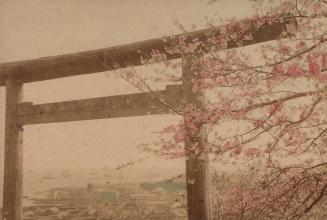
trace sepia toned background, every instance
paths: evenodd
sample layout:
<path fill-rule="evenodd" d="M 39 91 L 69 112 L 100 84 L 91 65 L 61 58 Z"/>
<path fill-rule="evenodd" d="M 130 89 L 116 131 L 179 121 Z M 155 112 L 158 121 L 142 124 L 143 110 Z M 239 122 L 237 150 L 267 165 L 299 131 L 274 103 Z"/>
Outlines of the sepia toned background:
<path fill-rule="evenodd" d="M 206 17 L 216 17 L 229 18 L 235 16 L 239 19 L 251 14 L 251 3 L 247 0 L 212 1 L 207 0 L 59 0 L 0 0 L 0 63 L 5 62 L 22 60 L 107 47 L 153 38 L 180 32 L 174 23 L 178 21 L 187 29 L 196 24 L 197 28 L 206 27 Z M 28 192 L 44 186 L 40 186 L 33 180 L 32 176 L 56 170 L 72 170 L 81 175 L 95 169 L 112 168 L 143 156 L 137 146 L 140 142 L 148 142 L 156 138 L 155 131 L 180 119 L 175 116 L 148 116 L 141 117 L 112 119 L 28 126 L 24 126 L 24 191 Z M 24 101 L 31 101 L 35 103 L 42 103 L 121 94 L 139 92 L 121 79 L 108 78 L 108 72 L 90 75 L 80 76 L 28 84 L 24 85 Z M 132 181 L 139 178 L 146 178 L 149 172 L 157 173 L 158 178 L 168 178 L 183 171 L 184 165 L 184 160 L 167 160 L 152 158 L 124 171 L 124 181 Z M 0 91 L 0 189 L 2 194 L 3 173 L 4 117 L 5 90 L 1 86 Z M 151 74 L 151 68 L 141 69 L 147 74 Z M 74 181 L 78 182 L 77 177 Z"/>

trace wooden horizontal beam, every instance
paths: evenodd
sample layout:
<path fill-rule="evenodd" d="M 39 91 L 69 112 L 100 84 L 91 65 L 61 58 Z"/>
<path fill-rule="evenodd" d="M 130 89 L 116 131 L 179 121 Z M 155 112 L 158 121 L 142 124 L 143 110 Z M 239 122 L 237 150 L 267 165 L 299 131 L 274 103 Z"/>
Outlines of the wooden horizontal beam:
<path fill-rule="evenodd" d="M 34 105 L 31 103 L 23 103 L 18 105 L 18 124 L 23 125 L 63 122 L 109 118 L 126 117 L 173 113 L 173 110 L 178 110 L 183 102 L 183 85 L 170 85 L 163 91 L 159 91 L 154 94 L 150 92 L 104 97 L 52 103 Z"/>
<path fill-rule="evenodd" d="M 181 34 L 167 37 L 148 40 L 119 46 L 62 55 L 46 57 L 30 60 L 15 62 L 4 63 L 0 64 L 0 86 L 5 85 L 5 80 L 9 75 L 13 75 L 23 83 L 39 81 L 71 76 L 86 74 L 112 70 L 119 68 L 123 68 L 131 65 L 135 66 L 142 65 L 142 58 L 149 57 L 154 48 L 163 52 L 165 48 L 172 45 Z M 244 20 L 235 24 L 235 29 L 239 30 L 241 26 L 247 24 L 252 27 L 253 39 L 249 40 L 243 40 L 241 45 L 234 40 L 230 40 L 227 45 L 227 48 L 234 48 L 243 45 L 248 45 L 273 40 L 280 37 L 281 33 L 286 30 L 286 25 L 291 22 L 285 19 L 282 23 L 279 19 L 272 23 L 264 25 L 259 28 L 253 22 Z M 218 27 L 191 32 L 185 35 L 190 42 L 193 39 L 198 39 L 205 43 L 209 33 L 209 37 L 218 36 L 224 27 Z M 181 54 L 166 54 L 169 59 L 181 58 Z M 106 66 L 101 62 L 106 58 Z"/>

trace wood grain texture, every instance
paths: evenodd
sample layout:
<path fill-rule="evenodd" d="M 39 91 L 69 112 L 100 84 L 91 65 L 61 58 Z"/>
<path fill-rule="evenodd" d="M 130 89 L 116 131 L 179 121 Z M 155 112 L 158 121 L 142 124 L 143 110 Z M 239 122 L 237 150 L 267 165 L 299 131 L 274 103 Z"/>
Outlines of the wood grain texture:
<path fill-rule="evenodd" d="M 63 102 L 34 105 L 31 103 L 23 103 L 18 106 L 18 122 L 23 125 L 75 121 L 124 117 L 143 116 L 148 115 L 173 113 L 177 110 L 182 108 L 181 104 L 184 98 L 182 85 L 172 85 L 167 87 L 167 89 L 163 91 L 131 94 L 96 98 L 67 101 Z"/>
<path fill-rule="evenodd" d="M 58 78 L 107 71 L 130 66 L 137 66 L 142 65 L 142 58 L 150 56 L 152 50 L 156 49 L 164 52 L 165 48 L 171 46 L 180 35 L 172 36 L 154 39 L 128 44 L 113 47 L 55 56 L 46 57 L 30 60 L 15 62 L 4 63 L 0 64 L 0 86 L 5 85 L 6 78 L 13 75 L 22 82 L 25 83 Z M 236 43 L 236 40 L 230 40 L 227 44 L 227 48 L 233 48 L 278 39 L 282 32 L 286 30 L 286 25 L 291 21 L 287 20 L 281 22 L 277 19 L 275 23 L 265 25 L 260 28 L 256 28 L 253 24 L 253 39 L 249 40 L 243 40 L 241 44 Z M 224 27 L 213 28 L 196 31 L 184 34 L 189 41 L 196 38 L 205 43 L 209 32 L 211 36 L 218 36 Z M 168 59 L 176 59 L 182 56 L 179 54 L 170 54 L 166 53 Z M 236 24 L 236 28 L 250 22 L 243 20 Z M 106 59 L 106 66 L 101 63 Z"/>
<path fill-rule="evenodd" d="M 207 134 L 204 123 L 198 127 L 200 132 L 194 136 L 186 136 L 185 144 L 186 158 L 186 175 L 187 197 L 187 204 L 188 220 L 211 220 L 211 214 L 209 184 L 209 163 L 206 152 L 203 150 L 207 142 Z M 195 61 L 196 57 L 188 57 L 183 60 L 183 67 L 182 71 L 183 77 L 183 83 L 185 90 L 186 104 L 194 106 L 198 108 L 204 108 L 204 103 L 205 99 L 203 94 L 200 92 L 194 92 L 192 89 L 192 81 L 193 77 L 192 64 Z M 200 150 L 197 155 L 190 150 L 196 142 Z M 193 133 L 188 129 L 191 129 L 184 120 L 186 133 Z M 183 116 L 187 118 L 187 115 Z"/>
<path fill-rule="evenodd" d="M 3 208 L 3 214 L 4 220 L 22 220 L 22 213 L 23 209 L 22 204 L 23 188 L 22 184 L 23 174 L 23 132 L 21 127 L 17 121 L 17 104 L 22 101 L 22 85 L 16 82 L 13 77 L 8 77 L 6 81 L 6 100 L 5 123 L 5 146 L 4 169 Z"/>

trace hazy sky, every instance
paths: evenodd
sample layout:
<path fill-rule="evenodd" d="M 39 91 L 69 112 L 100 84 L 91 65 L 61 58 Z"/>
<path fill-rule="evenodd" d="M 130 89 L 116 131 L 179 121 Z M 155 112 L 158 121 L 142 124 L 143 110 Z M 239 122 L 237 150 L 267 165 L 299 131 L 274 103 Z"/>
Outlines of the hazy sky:
<path fill-rule="evenodd" d="M 173 24 L 175 19 L 187 27 L 193 24 L 204 26 L 206 16 L 210 18 L 214 15 L 224 18 L 235 16 L 242 18 L 251 13 L 251 4 L 246 0 L 219 0 L 213 3 L 209 0 L 80 0 L 0 0 L 0 62 L 20 60 L 100 48 L 162 36 L 178 31 Z M 82 168 L 112 166 L 125 162 L 137 156 L 136 144 L 142 141 L 147 141 L 155 138 L 153 131 L 177 120 L 175 116 L 150 116 L 131 118 L 87 121 L 56 124 L 25 126 L 24 139 L 24 165 L 26 169 L 41 169 L 67 167 Z M 127 93 L 137 91 L 122 80 L 109 80 L 104 73 L 27 84 L 24 87 L 24 100 L 36 103 L 42 103 Z M 4 108 L 5 91 L 1 86 L 0 91 L 0 165 L 1 171 L 3 164 Z M 183 161 L 161 161 L 162 165 L 175 163 L 183 165 Z M 152 69 L 145 69 L 149 73 Z"/>

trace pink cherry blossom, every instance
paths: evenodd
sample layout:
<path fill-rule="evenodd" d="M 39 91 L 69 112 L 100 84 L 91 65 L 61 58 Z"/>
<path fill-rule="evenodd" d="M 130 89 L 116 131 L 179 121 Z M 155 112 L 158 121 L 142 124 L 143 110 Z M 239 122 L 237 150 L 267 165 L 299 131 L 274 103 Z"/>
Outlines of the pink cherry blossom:
<path fill-rule="evenodd" d="M 311 57 L 307 58 L 309 59 L 308 64 L 309 71 L 312 75 L 316 75 L 320 73 L 321 70 L 316 58 Z"/>
<path fill-rule="evenodd" d="M 298 77 L 302 75 L 303 75 L 304 71 L 303 70 L 299 65 L 300 64 L 294 63 L 289 65 L 287 70 L 287 74 L 292 77 Z"/>

